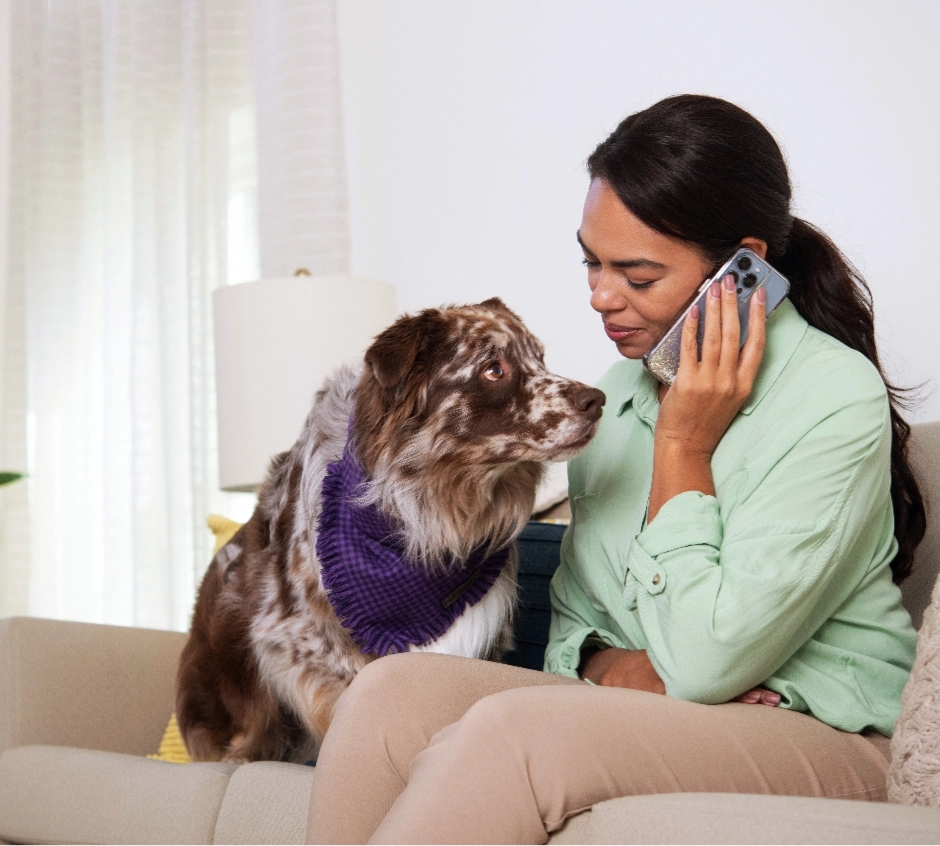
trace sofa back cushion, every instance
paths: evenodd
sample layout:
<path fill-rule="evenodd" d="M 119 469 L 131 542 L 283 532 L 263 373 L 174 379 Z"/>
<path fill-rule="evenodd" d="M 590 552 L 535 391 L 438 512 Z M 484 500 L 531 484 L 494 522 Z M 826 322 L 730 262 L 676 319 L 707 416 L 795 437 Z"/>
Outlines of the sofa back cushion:
<path fill-rule="evenodd" d="M 542 670 L 545 650 L 548 639 L 551 610 L 549 586 L 552 577 L 560 562 L 560 547 L 566 526 L 546 523 L 529 522 L 517 540 L 519 556 L 519 599 L 513 626 L 516 648 L 502 658 L 504 663 L 536 670 Z"/>
<path fill-rule="evenodd" d="M 902 597 L 905 606 L 911 615 L 915 628 L 920 628 L 925 610 L 930 602 L 932 590 L 940 571 L 940 421 L 913 425 L 910 449 L 912 462 L 927 509 L 927 530 L 923 541 L 916 551 L 912 573 L 901 585 Z"/>

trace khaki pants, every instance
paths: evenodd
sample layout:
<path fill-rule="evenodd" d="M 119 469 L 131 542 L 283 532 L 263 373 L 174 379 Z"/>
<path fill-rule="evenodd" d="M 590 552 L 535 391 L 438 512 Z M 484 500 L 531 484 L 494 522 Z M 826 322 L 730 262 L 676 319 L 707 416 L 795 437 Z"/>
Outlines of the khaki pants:
<path fill-rule="evenodd" d="M 569 678 L 464 658 L 421 653 L 390 656 L 366 666 L 341 698 L 320 755 L 308 826 L 308 842 L 323 843 L 479 843 L 542 843 L 570 817 L 606 799 L 637 794 L 685 792 L 758 793 L 884 800 L 887 755 L 862 735 L 841 732 L 811 717 L 783 709 L 736 703 L 708 706 L 638 691 L 592 686 Z"/>

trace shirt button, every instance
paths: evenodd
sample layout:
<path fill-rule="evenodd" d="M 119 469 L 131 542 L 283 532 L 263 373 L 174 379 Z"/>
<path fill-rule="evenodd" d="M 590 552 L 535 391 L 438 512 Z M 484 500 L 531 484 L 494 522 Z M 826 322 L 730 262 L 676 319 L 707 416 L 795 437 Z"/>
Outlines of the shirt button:
<path fill-rule="evenodd" d="M 654 586 L 659 585 L 661 581 L 661 577 L 659 573 L 655 573 L 651 580 Z"/>

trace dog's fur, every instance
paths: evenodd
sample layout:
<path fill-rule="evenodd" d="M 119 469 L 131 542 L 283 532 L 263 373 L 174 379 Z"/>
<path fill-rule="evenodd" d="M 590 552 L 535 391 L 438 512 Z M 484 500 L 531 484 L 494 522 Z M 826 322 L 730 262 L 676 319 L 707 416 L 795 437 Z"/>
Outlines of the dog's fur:
<path fill-rule="evenodd" d="M 544 459 L 565 460 L 580 451 L 594 434 L 604 400 L 602 392 L 549 373 L 544 366 L 542 345 L 498 298 L 477 305 L 430 310 L 401 318 L 372 343 L 361 369 L 343 368 L 317 395 L 301 435 L 290 451 L 274 457 L 252 518 L 214 558 L 200 588 L 189 639 L 180 659 L 176 715 L 189 752 L 196 760 L 302 760 L 314 756 L 330 722 L 335 702 L 357 672 L 374 657 L 363 653 L 333 611 L 321 582 L 315 547 L 322 483 L 329 464 L 342 456 L 351 414 L 357 455 L 371 483 L 366 498 L 400 527 L 408 558 L 418 566 L 437 567 L 449 560 L 463 560 L 482 542 L 500 546 L 515 539 L 529 517 Z M 466 609 L 439 640 L 416 649 L 476 657 L 497 657 L 511 645 L 510 619 L 515 596 L 516 559 L 515 554 L 483 599 Z"/>

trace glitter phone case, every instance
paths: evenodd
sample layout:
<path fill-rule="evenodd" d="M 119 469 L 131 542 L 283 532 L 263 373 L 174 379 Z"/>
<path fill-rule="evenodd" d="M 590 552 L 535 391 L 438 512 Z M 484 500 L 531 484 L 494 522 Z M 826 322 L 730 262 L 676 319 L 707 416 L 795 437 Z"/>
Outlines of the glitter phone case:
<path fill-rule="evenodd" d="M 711 285 L 730 272 L 735 279 L 739 319 L 741 327 L 740 344 L 744 346 L 747 336 L 750 297 L 762 286 L 767 291 L 766 310 L 768 317 L 788 294 L 790 285 L 787 279 L 753 251 L 742 247 L 713 275 L 704 281 L 691 302 L 663 338 L 644 355 L 643 362 L 648 371 L 662 383 L 669 385 L 673 383 L 679 366 L 682 328 L 686 318 L 693 305 L 699 304 L 700 314 L 704 317 L 706 299 Z M 704 335 L 704 319 L 698 325 L 698 346 L 700 354 Z"/>

